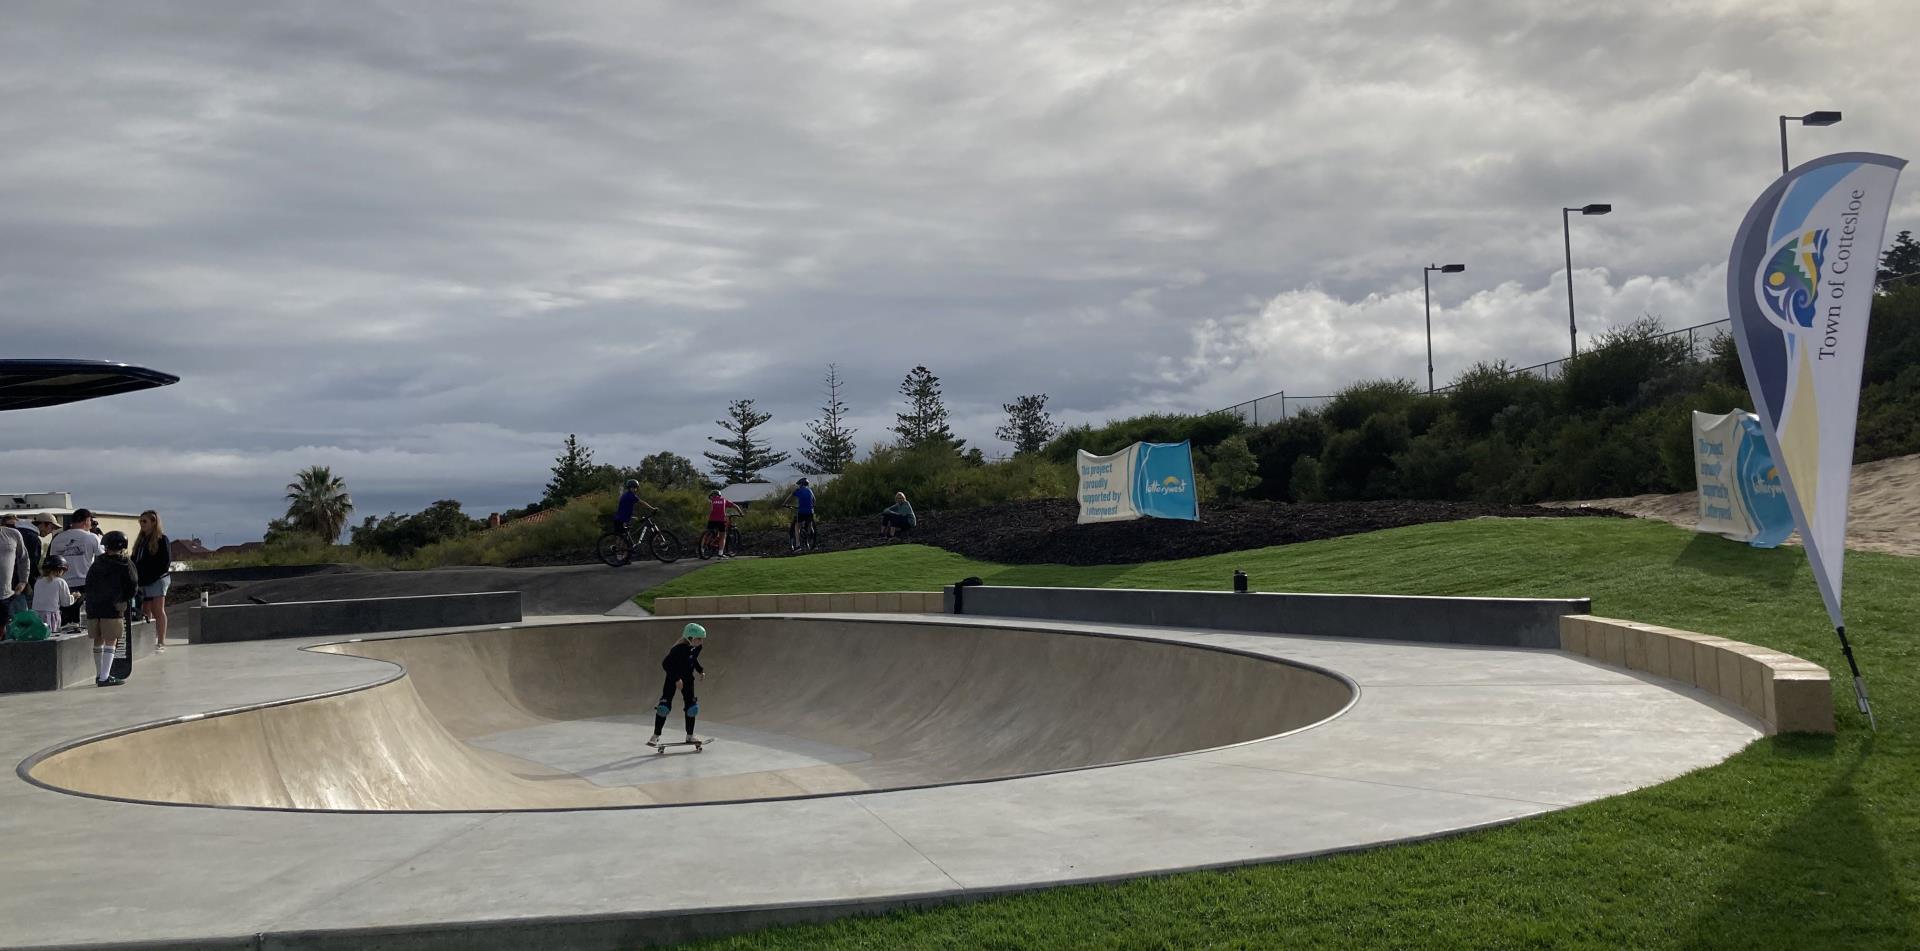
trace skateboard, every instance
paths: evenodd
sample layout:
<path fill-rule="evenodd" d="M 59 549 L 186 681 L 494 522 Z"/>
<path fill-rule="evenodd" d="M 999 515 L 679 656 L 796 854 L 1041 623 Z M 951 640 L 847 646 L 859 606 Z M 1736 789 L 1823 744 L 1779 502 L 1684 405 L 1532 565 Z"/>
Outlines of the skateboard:
<path fill-rule="evenodd" d="M 691 741 L 662 742 L 654 746 L 657 755 L 664 755 L 669 747 L 678 747 L 693 746 L 695 753 L 703 752 L 705 745 L 714 741 L 710 738 L 697 738 Z"/>
<path fill-rule="evenodd" d="M 130 679 L 133 665 L 131 623 L 122 618 L 122 630 L 115 642 L 114 657 L 110 669 L 111 676 L 125 680 Z"/>

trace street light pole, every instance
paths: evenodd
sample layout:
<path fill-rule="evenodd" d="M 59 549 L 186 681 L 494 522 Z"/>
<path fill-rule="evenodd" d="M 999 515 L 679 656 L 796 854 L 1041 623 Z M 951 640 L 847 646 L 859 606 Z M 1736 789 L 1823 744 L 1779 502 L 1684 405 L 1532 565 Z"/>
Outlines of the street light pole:
<path fill-rule="evenodd" d="M 1430 292 L 1430 274 L 1435 271 L 1446 273 L 1462 273 L 1466 267 L 1462 264 L 1450 264 L 1448 265 L 1428 265 L 1423 270 L 1423 302 L 1426 318 L 1427 370 L 1429 382 L 1428 392 L 1431 396 L 1435 390 L 1432 345 Z"/>
<path fill-rule="evenodd" d="M 1570 213 L 1576 211 L 1584 215 L 1605 215 L 1612 211 L 1612 204 L 1592 203 L 1579 207 L 1563 207 L 1563 242 L 1565 253 L 1565 266 L 1569 320 L 1570 356 L 1577 356 L 1577 332 L 1575 314 L 1570 241 Z"/>
<path fill-rule="evenodd" d="M 1781 157 L 1782 175 L 1790 171 L 1787 135 L 1787 124 L 1790 120 L 1799 122 L 1804 126 L 1814 126 L 1821 127 L 1836 124 L 1842 120 L 1842 113 L 1838 111 L 1823 110 L 1813 112 L 1800 116 L 1792 116 L 1782 115 L 1778 117 Z"/>

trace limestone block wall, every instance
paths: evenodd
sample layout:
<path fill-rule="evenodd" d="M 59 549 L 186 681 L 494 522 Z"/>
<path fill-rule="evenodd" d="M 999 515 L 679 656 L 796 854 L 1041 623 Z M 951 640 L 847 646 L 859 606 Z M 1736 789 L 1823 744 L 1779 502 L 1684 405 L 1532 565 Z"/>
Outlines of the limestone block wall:
<path fill-rule="evenodd" d="M 1732 702 L 1766 723 L 1771 732 L 1833 733 L 1835 729 L 1831 681 L 1827 671 L 1815 663 L 1766 648 L 1720 637 L 1642 623 L 1587 615 L 1571 615 L 1560 618 L 1561 649 L 1607 664 L 1689 684 Z"/>

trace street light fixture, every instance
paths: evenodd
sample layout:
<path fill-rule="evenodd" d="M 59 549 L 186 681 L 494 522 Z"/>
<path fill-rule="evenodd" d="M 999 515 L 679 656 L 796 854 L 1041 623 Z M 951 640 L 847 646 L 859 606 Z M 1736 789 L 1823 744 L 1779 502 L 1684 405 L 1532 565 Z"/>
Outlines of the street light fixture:
<path fill-rule="evenodd" d="M 1778 117 L 1781 151 L 1782 173 L 1784 174 L 1790 170 L 1786 126 L 1789 121 L 1796 121 L 1805 126 L 1829 126 L 1839 123 L 1842 119 L 1842 113 L 1838 111 L 1814 111 L 1799 117 L 1782 115 Z"/>
<path fill-rule="evenodd" d="M 1612 211 L 1612 205 L 1607 203 L 1591 203 L 1583 206 L 1563 208 L 1563 240 L 1565 251 L 1565 259 L 1569 317 L 1570 355 L 1577 355 L 1577 335 L 1575 319 L 1570 242 L 1570 228 L 1569 219 L 1570 213 L 1577 211 L 1583 215 L 1605 215 Z"/>
<path fill-rule="evenodd" d="M 1427 366 L 1429 381 L 1429 395 L 1434 394 L 1434 369 L 1432 352 L 1430 290 L 1430 274 L 1435 271 L 1446 273 L 1459 273 L 1465 270 L 1465 264 L 1427 265 L 1423 271 L 1423 298 L 1426 314 Z"/>

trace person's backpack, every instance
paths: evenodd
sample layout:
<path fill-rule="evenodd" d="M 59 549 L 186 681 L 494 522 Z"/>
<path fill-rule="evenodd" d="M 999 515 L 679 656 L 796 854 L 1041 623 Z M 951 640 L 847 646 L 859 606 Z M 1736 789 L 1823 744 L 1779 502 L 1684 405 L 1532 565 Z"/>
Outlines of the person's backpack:
<path fill-rule="evenodd" d="M 10 639 L 21 641 L 45 641 L 49 636 L 50 632 L 43 620 L 38 614 L 31 611 L 22 611 L 15 614 L 7 626 L 7 634 Z"/>

